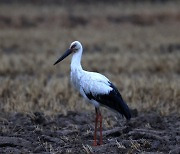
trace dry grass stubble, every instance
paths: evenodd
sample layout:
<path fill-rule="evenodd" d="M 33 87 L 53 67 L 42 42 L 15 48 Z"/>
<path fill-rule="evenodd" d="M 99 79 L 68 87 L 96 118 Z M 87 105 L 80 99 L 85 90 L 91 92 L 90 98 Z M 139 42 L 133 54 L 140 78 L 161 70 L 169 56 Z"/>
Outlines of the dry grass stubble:
<path fill-rule="evenodd" d="M 120 22 L 107 20 L 109 16 L 120 16 L 123 12 L 125 16 L 137 14 L 142 14 L 138 8 L 147 13 L 146 10 L 141 8 L 143 6 L 130 6 L 131 9 L 122 6 L 122 11 L 119 11 L 120 4 L 116 6 L 109 6 L 102 6 L 98 8 L 89 6 L 89 13 L 81 15 L 81 11 L 84 10 L 83 6 L 75 6 L 79 11 L 73 10 L 74 19 L 79 19 L 78 21 L 74 20 L 71 24 L 70 15 L 63 6 L 51 7 L 45 6 L 41 7 L 25 6 L 1 6 L 1 15 L 13 18 L 11 24 L 4 24 L 0 18 L 0 80 L 1 85 L 0 90 L 0 109 L 7 112 L 11 111 L 26 112 L 42 111 L 48 114 L 60 113 L 65 113 L 69 110 L 93 110 L 92 106 L 85 104 L 83 99 L 72 89 L 69 80 L 70 60 L 66 60 L 55 67 L 52 64 L 62 53 L 68 46 L 70 42 L 77 39 L 83 42 L 85 51 L 82 62 L 84 68 L 91 71 L 97 71 L 107 76 L 113 82 L 114 82 L 131 108 L 136 108 L 140 111 L 150 111 L 154 110 L 163 114 L 168 114 L 180 111 L 180 76 L 180 50 L 179 46 L 180 38 L 180 32 L 177 30 L 180 25 L 178 16 L 169 21 L 169 17 L 164 19 L 163 22 L 156 22 L 150 23 L 146 21 L 148 25 L 143 25 L 141 20 L 140 24 L 133 21 L 129 22 L 124 21 Z M 153 6 L 149 5 L 145 6 L 149 12 L 153 14 L 154 19 L 157 14 L 172 15 L 172 10 L 178 15 L 178 6 L 171 4 L 168 11 L 166 6 Z M 32 14 L 28 13 L 25 8 L 34 10 Z M 87 24 L 81 21 L 87 21 L 90 20 Z M 77 24 L 73 28 L 72 24 Z M 23 21 L 21 17 L 23 14 Z M 104 13 L 98 13 L 104 11 Z"/>

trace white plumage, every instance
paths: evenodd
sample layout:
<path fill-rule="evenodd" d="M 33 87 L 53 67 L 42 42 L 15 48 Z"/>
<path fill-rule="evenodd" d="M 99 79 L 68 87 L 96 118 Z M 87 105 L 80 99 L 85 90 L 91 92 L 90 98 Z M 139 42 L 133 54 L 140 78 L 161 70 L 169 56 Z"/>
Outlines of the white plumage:
<path fill-rule="evenodd" d="M 81 74 L 81 75 L 79 79 L 77 78 L 75 73 L 71 73 L 71 80 L 74 86 L 75 87 L 80 91 L 81 95 L 82 95 L 88 100 L 95 105 L 93 100 L 89 100 L 86 95 L 87 94 L 91 93 L 94 97 L 95 96 L 99 94 L 104 95 L 104 94 L 108 94 L 112 89 L 109 85 L 108 80 L 109 82 L 109 80 L 100 74 L 92 72 L 89 72 L 81 70 L 79 74 Z M 98 107 L 97 104 L 96 102 L 96 107 Z"/>
<path fill-rule="evenodd" d="M 99 107 L 99 103 L 93 100 L 88 99 L 86 95 L 86 94 L 91 93 L 95 96 L 98 94 L 108 94 L 112 89 L 109 85 L 108 81 L 109 81 L 106 77 L 98 73 L 94 72 L 89 72 L 82 69 L 81 62 L 81 58 L 83 50 L 81 43 L 77 41 L 76 41 L 71 44 L 71 46 L 76 43 L 76 48 L 77 46 L 78 50 L 77 52 L 73 54 L 71 62 L 71 81 L 73 85 L 80 93 L 84 98 L 93 104 L 97 107 Z"/>
<path fill-rule="evenodd" d="M 76 42 L 71 43 L 70 47 L 54 64 L 54 65 L 58 63 L 72 53 L 74 53 L 73 54 L 71 62 L 71 81 L 73 85 L 80 93 L 83 97 L 95 106 L 96 112 L 95 135 L 94 133 L 94 145 L 97 145 L 96 137 L 97 125 L 99 119 L 100 121 L 100 144 L 102 144 L 102 118 L 101 113 L 98 106 L 102 105 L 110 108 L 120 113 L 126 117 L 129 120 L 131 117 L 130 111 L 127 105 L 122 98 L 116 87 L 104 76 L 98 73 L 94 72 L 90 72 L 83 70 L 81 64 L 81 60 L 83 49 L 81 43 L 78 41 L 74 41 Z"/>

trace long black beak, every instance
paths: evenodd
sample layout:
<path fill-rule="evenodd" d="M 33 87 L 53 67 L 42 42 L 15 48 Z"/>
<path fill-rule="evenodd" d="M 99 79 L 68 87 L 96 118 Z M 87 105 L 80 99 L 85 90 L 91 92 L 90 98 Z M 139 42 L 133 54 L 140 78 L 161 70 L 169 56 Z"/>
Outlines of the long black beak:
<path fill-rule="evenodd" d="M 53 64 L 55 65 L 60 62 L 64 59 L 69 55 L 72 53 L 70 49 L 68 49 L 56 62 Z"/>

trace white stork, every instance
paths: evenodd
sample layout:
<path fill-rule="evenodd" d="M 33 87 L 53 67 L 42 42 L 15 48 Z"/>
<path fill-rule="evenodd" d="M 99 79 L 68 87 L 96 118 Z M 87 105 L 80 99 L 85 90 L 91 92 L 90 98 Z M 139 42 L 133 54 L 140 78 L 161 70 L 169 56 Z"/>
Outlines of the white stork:
<path fill-rule="evenodd" d="M 54 65 L 60 62 L 73 52 L 73 54 L 71 62 L 71 81 L 74 86 L 86 100 L 94 105 L 95 107 L 96 116 L 95 121 L 94 144 L 92 145 L 96 146 L 97 144 L 96 136 L 97 130 L 97 125 L 99 120 L 100 124 L 100 140 L 99 145 L 103 144 L 102 143 L 102 117 L 101 113 L 99 109 L 100 105 L 107 107 L 116 111 L 122 115 L 126 117 L 127 120 L 130 120 L 131 116 L 130 110 L 125 102 L 122 98 L 116 87 L 104 76 L 98 73 L 94 72 L 89 72 L 82 69 L 81 62 L 81 58 L 83 50 L 81 43 L 78 41 L 74 41 L 70 46 L 68 50 L 54 63 Z"/>

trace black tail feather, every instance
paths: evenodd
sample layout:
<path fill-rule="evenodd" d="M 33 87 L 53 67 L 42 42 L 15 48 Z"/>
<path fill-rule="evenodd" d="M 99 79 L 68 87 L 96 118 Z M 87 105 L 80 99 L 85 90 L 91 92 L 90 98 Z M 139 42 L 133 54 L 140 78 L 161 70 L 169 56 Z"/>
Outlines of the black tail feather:
<path fill-rule="evenodd" d="M 126 119 L 129 120 L 131 119 L 131 114 L 130 110 L 128 106 L 121 97 L 116 96 L 116 98 L 115 99 L 117 108 L 116 109 L 118 112 L 124 116 L 125 116 Z"/>
<path fill-rule="evenodd" d="M 122 114 L 122 115 L 126 117 L 127 120 L 130 120 L 131 118 L 131 113 L 129 108 L 125 101 L 123 99 L 117 88 L 111 83 L 109 81 L 110 85 L 113 89 L 110 93 L 110 94 L 112 98 L 113 106 L 115 106 L 115 110 Z"/>

